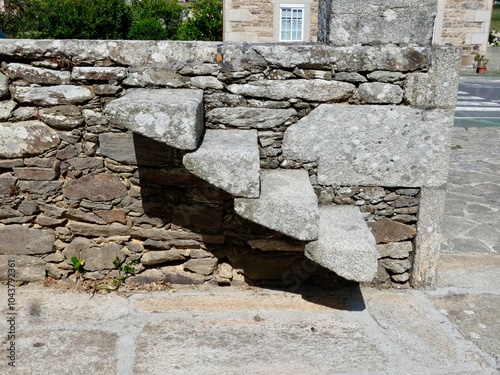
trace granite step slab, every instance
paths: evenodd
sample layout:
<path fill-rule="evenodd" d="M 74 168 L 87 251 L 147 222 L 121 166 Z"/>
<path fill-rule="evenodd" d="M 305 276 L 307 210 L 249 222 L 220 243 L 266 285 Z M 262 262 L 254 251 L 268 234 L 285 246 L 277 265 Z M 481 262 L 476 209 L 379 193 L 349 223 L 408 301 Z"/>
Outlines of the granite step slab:
<path fill-rule="evenodd" d="M 193 150 L 197 148 L 204 129 L 203 102 L 203 91 L 192 89 L 129 89 L 125 95 L 112 101 L 106 106 L 105 111 L 111 123 L 118 126 L 127 128 L 133 132 L 137 133 L 182 150 Z"/>
<path fill-rule="evenodd" d="M 361 282 L 372 281 L 377 272 L 378 254 L 374 237 L 363 218 L 361 213 L 356 206 L 338 205 L 336 206 L 324 206 L 319 209 L 320 220 L 319 229 L 319 240 L 308 243 L 305 247 L 305 255 L 310 259 L 346 279 Z"/>
<path fill-rule="evenodd" d="M 319 223 L 319 216 L 317 198 L 310 183 L 307 171 L 303 170 L 267 170 L 261 172 L 261 190 L 259 199 L 236 198 L 234 202 L 235 211 L 241 216 L 251 221 L 289 236 L 304 241 L 310 241 L 318 239 Z"/>
<path fill-rule="evenodd" d="M 257 130 L 206 130 L 201 146 L 195 151 L 184 156 L 183 163 L 190 172 L 213 185 L 222 189 L 236 197 L 259 198 L 260 180 L 260 161 Z"/>

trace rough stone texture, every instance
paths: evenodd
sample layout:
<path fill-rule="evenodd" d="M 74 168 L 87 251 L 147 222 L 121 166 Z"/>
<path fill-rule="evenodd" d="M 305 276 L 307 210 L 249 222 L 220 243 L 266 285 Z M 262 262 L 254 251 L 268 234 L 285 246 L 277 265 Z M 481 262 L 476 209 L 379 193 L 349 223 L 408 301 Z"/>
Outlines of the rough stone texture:
<path fill-rule="evenodd" d="M 58 133 L 43 123 L 44 122 L 33 120 L 35 121 L 27 121 L 12 123 L 0 123 L 0 158 L 14 158 L 40 154 L 48 150 L 57 146 L 60 142 Z"/>
<path fill-rule="evenodd" d="M 182 251 L 175 249 L 160 251 L 150 251 L 145 253 L 141 258 L 141 263 L 145 266 L 150 266 L 165 263 L 172 262 L 170 261 L 184 260 L 185 256 Z"/>
<path fill-rule="evenodd" d="M 120 252 L 122 246 L 113 243 L 109 243 L 101 247 L 89 247 L 83 248 L 81 252 L 79 257 L 85 260 L 84 269 L 90 272 L 94 271 L 115 269 L 116 268 L 113 261 L 117 256 L 121 259 L 124 259 Z"/>
<path fill-rule="evenodd" d="M 15 177 L 9 174 L 2 174 L 4 175 L 0 175 L 0 196 L 6 196 L 10 195 L 15 194 L 15 187 L 17 180 Z"/>
<path fill-rule="evenodd" d="M 169 266 L 165 267 L 162 267 L 161 270 L 163 277 L 163 281 L 168 282 L 172 284 L 186 284 L 199 285 L 205 283 L 205 278 L 203 275 L 184 270 L 182 266 Z"/>
<path fill-rule="evenodd" d="M 420 202 L 417 226 L 417 235 L 415 241 L 415 253 L 411 278 L 411 283 L 413 287 L 434 286 L 436 281 L 436 269 L 439 257 L 439 253 L 441 244 L 442 224 L 445 204 L 446 192 L 445 188 L 422 188 L 420 195 Z"/>
<path fill-rule="evenodd" d="M 21 79 L 27 83 L 42 84 L 64 85 L 70 83 L 70 72 L 66 71 L 60 71 L 49 69 L 34 67 L 29 65 L 16 63 L 9 63 L 4 70 L 10 79 Z"/>
<path fill-rule="evenodd" d="M 368 80 L 381 82 L 392 83 L 399 81 L 400 81 L 406 77 L 406 74 L 399 72 L 379 71 L 375 71 L 373 72 L 368 74 L 367 76 Z"/>
<path fill-rule="evenodd" d="M 446 182 L 449 158 L 450 131 L 453 124 L 453 111 L 439 109 L 426 111 L 407 107 L 381 106 L 368 105 L 357 107 L 354 112 L 351 106 L 322 104 L 308 115 L 286 130 L 283 142 L 283 153 L 286 158 L 307 161 L 319 161 L 318 172 L 318 183 L 325 185 L 432 186 L 439 186 Z M 332 119 L 325 122 L 325 118 Z"/>
<path fill-rule="evenodd" d="M 280 240 L 266 239 L 259 239 L 255 240 L 249 240 L 248 243 L 252 248 L 264 251 L 289 251 L 304 252 L 304 248 L 305 244 L 303 243 L 293 243 L 285 242 Z"/>
<path fill-rule="evenodd" d="M 82 86 L 61 85 L 57 86 L 37 87 L 14 87 L 12 90 L 13 97 L 17 102 L 25 104 L 33 104 L 43 106 L 70 104 L 82 104 L 91 100 L 94 96 L 93 91 L 89 88 Z"/>
<path fill-rule="evenodd" d="M 8 96 L 9 92 L 9 83 L 8 79 L 4 74 L 0 72 L 0 99 L 2 99 Z"/>
<path fill-rule="evenodd" d="M 215 269 L 217 265 L 217 258 L 201 258 L 199 259 L 191 259 L 183 265 L 185 269 L 190 271 L 204 275 L 208 275 L 212 273 Z"/>
<path fill-rule="evenodd" d="M 379 253 L 379 258 L 389 257 L 396 259 L 403 259 L 407 258 L 413 250 L 412 242 L 408 241 L 403 242 L 393 242 L 382 244 L 377 245 L 377 249 Z"/>
<path fill-rule="evenodd" d="M 113 123 L 127 128 L 132 131 L 179 149 L 193 150 L 197 148 L 203 129 L 203 91 L 199 90 L 139 89 L 128 90 L 126 95 L 109 103 L 106 107 L 105 111 Z"/>
<path fill-rule="evenodd" d="M 432 40 L 435 14 L 437 10 L 437 0 L 426 0 L 416 3 L 411 0 L 355 0 L 348 2 L 331 1 L 329 32 L 328 38 L 321 41 L 340 46 L 360 45 L 382 45 L 386 44 L 407 45 L 430 45 Z"/>
<path fill-rule="evenodd" d="M 46 261 L 34 256 L 20 255 L 8 254 L 10 255 L 0 255 L 0 281 L 4 282 L 8 280 L 8 276 L 9 262 L 14 261 L 15 263 L 15 273 L 15 282 L 39 282 L 45 280 L 45 269 Z"/>
<path fill-rule="evenodd" d="M 9 101 L 4 101 L 0 102 L 0 121 L 4 121 L 8 119 L 16 106 L 15 102 L 11 100 L 7 100 Z"/>
<path fill-rule="evenodd" d="M 42 254 L 46 254 L 53 251 L 53 244 L 55 240 L 55 236 L 53 230 L 44 230 L 28 228 L 21 225 L 0 225 L 0 254 L 9 255 L 21 255 Z"/>
<path fill-rule="evenodd" d="M 400 259 L 396 260 L 390 259 L 381 259 L 379 263 L 382 266 L 386 269 L 391 271 L 392 273 L 399 274 L 403 274 L 403 273 L 411 268 L 411 262 L 407 259 Z"/>
<path fill-rule="evenodd" d="M 236 213 L 249 220 L 297 239 L 307 241 L 318 239 L 319 217 L 316 196 L 309 181 L 308 173 L 303 170 L 277 170 L 275 171 L 261 171 L 261 191 L 260 198 L 256 199 L 236 198 L 234 204 Z"/>
<path fill-rule="evenodd" d="M 26 180 L 18 182 L 18 186 L 21 192 L 30 194 L 38 198 L 45 198 L 50 196 L 54 196 L 60 194 L 63 185 L 63 181 L 31 181 Z"/>
<path fill-rule="evenodd" d="M 460 49 L 456 48 L 439 46 L 433 46 L 432 51 L 432 64 L 428 74 L 418 73 L 409 74 L 405 82 L 405 101 L 409 104 L 413 106 L 425 108 L 440 108 L 455 109 L 457 100 L 460 66 L 459 62 L 460 58 Z"/>
<path fill-rule="evenodd" d="M 419 296 L 412 293 L 403 294 L 390 291 L 379 291 L 375 289 L 363 289 L 363 295 L 368 311 L 388 337 L 396 342 L 401 351 L 417 362 L 424 361 L 429 368 L 428 373 L 433 371 L 429 369 L 442 369 L 441 372 L 450 373 L 446 368 L 452 366 L 456 359 L 457 353 L 450 336 L 446 334 L 441 319 L 434 319 L 424 305 L 419 303 Z"/>
<path fill-rule="evenodd" d="M 367 223 L 369 226 L 375 238 L 377 244 L 404 241 L 404 240 L 413 238 L 417 233 L 415 228 L 411 226 L 390 220 L 390 219 L 385 218 L 379 221 Z"/>
<path fill-rule="evenodd" d="M 391 84 L 385 83 L 376 82 L 374 83 L 363 83 L 359 86 L 354 98 L 359 100 L 362 103 L 385 104 L 398 104 L 402 102 L 403 96 L 403 90 L 399 86 Z"/>
<path fill-rule="evenodd" d="M 292 98 L 323 102 L 326 101 L 339 102 L 347 100 L 354 91 L 355 85 L 346 82 L 317 80 L 292 80 L 288 81 L 262 80 L 241 85 L 237 84 L 229 85 L 227 89 L 234 94 L 257 97 L 270 98 L 277 100 L 292 99 Z"/>
<path fill-rule="evenodd" d="M 311 66 L 311 61 L 315 60 L 315 65 L 323 65 L 328 66 L 339 72 L 362 72 L 379 70 L 408 72 L 422 69 L 428 66 L 431 60 L 430 48 L 421 46 L 401 47 L 389 44 L 375 47 L 363 46 L 337 47 L 321 44 L 300 45 L 285 43 L 281 44 L 264 44 L 254 45 L 253 49 L 264 57 L 267 63 L 283 68 L 306 67 Z"/>
<path fill-rule="evenodd" d="M 221 124 L 236 127 L 263 129 L 268 129 L 283 125 L 288 120 L 297 113 L 294 109 L 274 109 L 260 108 L 238 107 L 226 107 L 224 108 L 215 108 L 207 113 L 207 121 L 208 121 L 214 124 Z"/>
<path fill-rule="evenodd" d="M 99 142 L 101 154 L 110 158 L 118 162 L 132 165 L 151 166 L 157 166 L 168 163 L 171 159 L 172 155 L 172 148 L 159 142 L 138 134 L 122 133 L 104 133 L 99 135 Z"/>
<path fill-rule="evenodd" d="M 127 77 L 127 69 L 122 67 L 73 67 L 71 74 L 71 78 L 74 80 L 93 80 L 100 81 L 121 80 Z"/>
<path fill-rule="evenodd" d="M 86 198 L 94 202 L 100 202 L 109 201 L 119 197 L 123 197 L 126 193 L 126 188 L 116 175 L 106 174 L 98 174 L 94 175 L 90 175 L 71 181 L 68 185 L 64 187 L 63 192 L 64 196 L 68 199 L 73 199 L 78 200 Z"/>
<path fill-rule="evenodd" d="M 74 105 L 65 105 L 63 106 L 58 106 L 47 108 L 40 109 L 38 112 L 40 119 L 49 125 L 57 129 L 65 130 L 69 130 L 79 126 L 84 123 L 84 118 L 82 115 L 82 110 L 78 107 Z"/>
<path fill-rule="evenodd" d="M 21 180 L 52 180 L 56 178 L 56 173 L 54 169 L 50 168 L 45 168 L 30 167 L 26 168 L 13 168 L 16 177 Z"/>
<path fill-rule="evenodd" d="M 256 130 L 206 130 L 202 145 L 195 152 L 184 155 L 183 163 L 190 172 L 217 187 L 221 188 L 236 197 L 255 198 L 259 197 L 260 179 L 260 158 Z"/>
<path fill-rule="evenodd" d="M 340 276 L 349 280 L 360 281 L 372 281 L 377 273 L 377 264 L 378 254 L 374 238 L 364 220 L 358 208 L 354 206 L 324 206 L 319 208 L 320 218 L 319 240 L 308 243 L 305 247 L 305 255 L 310 259 Z"/>

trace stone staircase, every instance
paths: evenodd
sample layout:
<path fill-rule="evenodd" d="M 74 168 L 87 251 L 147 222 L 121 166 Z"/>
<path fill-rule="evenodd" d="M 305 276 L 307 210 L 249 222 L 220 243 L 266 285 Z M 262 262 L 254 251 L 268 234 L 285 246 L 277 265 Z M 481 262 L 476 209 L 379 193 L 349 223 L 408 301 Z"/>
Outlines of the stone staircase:
<path fill-rule="evenodd" d="M 109 103 L 105 111 L 111 123 L 179 149 L 191 151 L 184 156 L 183 163 L 190 172 L 234 196 L 234 207 L 237 214 L 251 221 L 299 240 L 309 242 L 305 248 L 305 256 L 347 279 L 358 281 L 372 281 L 377 271 L 377 251 L 374 239 L 358 208 L 353 206 L 334 206 L 318 207 L 317 198 L 310 183 L 308 171 L 278 169 L 261 171 L 257 130 L 204 130 L 203 117 L 203 91 L 183 89 L 130 89 L 124 96 Z"/>

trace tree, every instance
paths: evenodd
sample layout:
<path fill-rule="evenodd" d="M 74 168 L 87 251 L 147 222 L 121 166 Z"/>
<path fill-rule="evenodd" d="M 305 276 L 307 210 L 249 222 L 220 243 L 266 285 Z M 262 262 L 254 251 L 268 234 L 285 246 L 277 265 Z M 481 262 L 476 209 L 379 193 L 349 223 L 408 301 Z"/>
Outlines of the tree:
<path fill-rule="evenodd" d="M 222 41 L 222 2 L 219 0 L 198 0 L 200 1 L 190 2 L 188 6 L 188 12 L 187 16 L 181 25 L 178 31 L 178 38 L 182 40 Z"/>
<path fill-rule="evenodd" d="M 151 40 L 156 40 L 175 39 L 179 26 L 181 22 L 183 9 L 177 0 L 133 0 L 131 7 L 131 15 L 132 21 L 130 29 L 127 35 L 128 39 Z"/>

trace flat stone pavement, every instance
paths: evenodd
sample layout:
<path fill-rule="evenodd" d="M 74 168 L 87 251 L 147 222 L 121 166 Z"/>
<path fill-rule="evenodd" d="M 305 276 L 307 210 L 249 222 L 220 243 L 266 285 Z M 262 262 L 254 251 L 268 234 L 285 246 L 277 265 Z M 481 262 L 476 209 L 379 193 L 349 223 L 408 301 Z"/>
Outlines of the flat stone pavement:
<path fill-rule="evenodd" d="M 8 310 L 7 286 L 0 286 L 0 374 L 41 375 L 62 375 L 95 374 L 99 375 L 202 374 L 322 374 L 370 374 L 479 375 L 500 374 L 500 258 L 497 238 L 500 164 L 498 160 L 499 130 L 481 129 L 455 129 L 448 205 L 446 210 L 445 251 L 441 254 L 437 286 L 432 290 L 379 290 L 352 284 L 330 291 L 306 289 L 293 292 L 250 287 L 217 288 L 210 286 L 176 288 L 160 292 L 96 295 L 44 287 L 38 283 L 16 287 L 14 310 Z M 15 368 L 9 366 L 9 334 L 11 316 L 15 316 Z"/>

